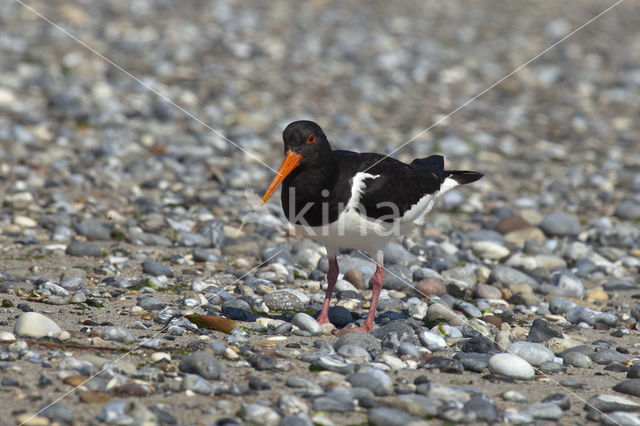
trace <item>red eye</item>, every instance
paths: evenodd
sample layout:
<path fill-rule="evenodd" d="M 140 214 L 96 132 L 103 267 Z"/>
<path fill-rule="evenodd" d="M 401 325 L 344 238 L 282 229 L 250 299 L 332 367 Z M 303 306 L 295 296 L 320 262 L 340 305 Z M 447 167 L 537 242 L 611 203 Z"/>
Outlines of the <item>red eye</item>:
<path fill-rule="evenodd" d="M 308 138 L 306 142 L 309 144 L 311 144 L 315 142 L 316 140 L 316 136 L 315 134 L 311 134 Z"/>

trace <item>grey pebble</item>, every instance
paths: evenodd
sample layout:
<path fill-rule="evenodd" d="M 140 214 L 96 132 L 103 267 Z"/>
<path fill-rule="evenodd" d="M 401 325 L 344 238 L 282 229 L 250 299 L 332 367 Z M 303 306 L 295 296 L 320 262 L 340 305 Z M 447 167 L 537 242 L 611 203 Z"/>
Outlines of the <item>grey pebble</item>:
<path fill-rule="evenodd" d="M 544 217 L 539 226 L 547 235 L 558 237 L 563 237 L 567 236 L 572 237 L 580 233 L 581 227 L 578 219 L 573 216 L 560 212 L 551 213 Z"/>
<path fill-rule="evenodd" d="M 497 266 L 492 271 L 489 277 L 489 282 L 492 283 L 496 282 L 501 284 L 504 286 L 508 286 L 514 284 L 526 284 L 535 290 L 539 285 L 536 279 L 525 273 L 514 268 L 506 266 Z"/>
<path fill-rule="evenodd" d="M 199 375 L 195 374 L 186 374 L 182 381 L 181 386 L 181 390 L 189 390 L 197 394 L 204 395 L 208 395 L 213 394 L 214 390 L 210 383 L 205 379 Z"/>
<path fill-rule="evenodd" d="M 340 347 L 347 344 L 359 346 L 363 348 L 369 352 L 381 349 L 381 344 L 379 340 L 375 338 L 372 334 L 366 332 L 360 331 L 355 331 L 353 332 L 349 332 L 342 335 L 334 342 L 333 347 L 336 351 L 340 349 Z"/>
<path fill-rule="evenodd" d="M 102 338 L 105 340 L 109 340 L 124 343 L 130 344 L 136 341 L 136 339 L 130 331 L 123 327 L 115 326 L 111 326 L 105 328 L 102 333 Z"/>
<path fill-rule="evenodd" d="M 557 326 L 548 322 L 544 319 L 540 318 L 536 318 L 533 322 L 530 329 L 527 337 L 527 341 L 537 343 L 541 343 L 546 341 L 552 338 L 562 338 L 563 336 L 562 330 Z"/>
<path fill-rule="evenodd" d="M 223 371 L 222 367 L 218 361 L 210 353 L 203 351 L 198 351 L 189 354 L 179 363 L 179 370 L 185 373 L 190 373 L 199 375 L 208 380 L 218 380 Z"/>
<path fill-rule="evenodd" d="M 402 410 L 385 407 L 378 407 L 368 410 L 368 424 L 376 426 L 404 426 L 419 419 Z"/>
<path fill-rule="evenodd" d="M 526 408 L 522 410 L 526 414 L 536 419 L 553 421 L 557 421 L 561 418 L 563 414 L 563 410 L 559 406 L 554 403 L 550 402 L 542 402 L 540 403 L 535 403 L 530 405 Z"/>
<path fill-rule="evenodd" d="M 73 240 L 67 247 L 65 253 L 71 256 L 76 256 L 80 257 L 84 256 L 95 257 L 101 257 L 102 255 L 101 249 L 97 246 L 93 244 Z"/>
<path fill-rule="evenodd" d="M 581 352 L 575 351 L 567 352 L 562 358 L 565 364 L 568 365 L 580 368 L 589 368 L 592 364 L 591 358 L 587 355 Z"/>
<path fill-rule="evenodd" d="M 307 314 L 302 312 L 294 315 L 292 319 L 291 323 L 296 326 L 303 330 L 307 331 L 313 335 L 321 335 L 322 329 L 320 325 L 314 318 Z"/>
<path fill-rule="evenodd" d="M 137 305 L 147 311 L 153 311 L 162 309 L 165 307 L 165 303 L 158 299 L 152 296 L 143 296 L 138 299 Z"/>
<path fill-rule="evenodd" d="M 552 286 L 551 294 L 575 298 L 582 298 L 584 294 L 584 287 L 580 279 L 575 275 L 569 271 L 565 270 L 559 270 L 552 273 L 550 277 L 550 281 Z"/>
<path fill-rule="evenodd" d="M 393 384 L 390 378 L 383 371 L 376 369 L 371 369 L 364 373 L 358 373 L 350 375 L 345 379 L 354 387 L 363 387 L 369 389 L 377 396 L 385 396 L 390 395 L 393 391 Z"/>
<path fill-rule="evenodd" d="M 153 261 L 142 262 L 142 272 L 154 276 L 165 276 L 169 278 L 175 277 L 173 271 L 168 267 L 159 262 Z"/>
<path fill-rule="evenodd" d="M 304 303 L 297 294 L 291 291 L 284 289 L 286 290 L 278 290 L 268 293 L 263 296 L 263 301 L 271 311 L 299 311 L 304 309 Z"/>
<path fill-rule="evenodd" d="M 595 352 L 591 355 L 591 359 L 598 364 L 605 365 L 610 364 L 614 362 L 623 362 L 628 360 L 627 356 L 613 349 L 606 347 L 599 347 L 595 349 Z"/>
<path fill-rule="evenodd" d="M 109 228 L 102 224 L 94 220 L 90 219 L 86 219 L 76 224 L 75 227 L 78 233 L 92 240 L 101 240 L 105 241 L 110 239 L 111 235 Z"/>
<path fill-rule="evenodd" d="M 249 362 L 253 368 L 259 371 L 271 370 L 275 370 L 277 366 L 277 362 L 275 357 L 269 355 L 259 354 L 255 354 L 250 357 Z"/>

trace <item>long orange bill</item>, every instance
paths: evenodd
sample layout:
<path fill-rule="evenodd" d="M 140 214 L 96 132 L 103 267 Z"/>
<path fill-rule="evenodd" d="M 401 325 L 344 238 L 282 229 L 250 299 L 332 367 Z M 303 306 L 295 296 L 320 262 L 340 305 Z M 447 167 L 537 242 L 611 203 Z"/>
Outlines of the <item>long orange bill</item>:
<path fill-rule="evenodd" d="M 289 151 L 286 156 L 277 173 L 263 197 L 260 205 L 264 204 L 268 200 L 272 194 L 278 187 L 286 177 L 289 174 L 298 166 L 302 156 Z"/>

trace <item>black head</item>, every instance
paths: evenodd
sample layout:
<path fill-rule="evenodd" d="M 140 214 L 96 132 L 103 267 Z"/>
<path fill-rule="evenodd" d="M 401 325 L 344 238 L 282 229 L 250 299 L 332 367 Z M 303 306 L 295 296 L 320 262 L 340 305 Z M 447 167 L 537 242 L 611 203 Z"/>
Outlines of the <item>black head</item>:
<path fill-rule="evenodd" d="M 288 125 L 283 133 L 285 158 L 274 178 L 262 199 L 262 203 L 266 202 L 272 194 L 287 176 L 300 166 L 296 173 L 308 166 L 313 165 L 321 167 L 331 159 L 331 148 L 327 139 L 320 126 L 311 121 L 297 121 Z"/>
<path fill-rule="evenodd" d="M 309 163 L 328 155 L 332 150 L 326 136 L 320 126 L 314 122 L 305 120 L 291 122 L 285 129 L 283 133 L 284 147 L 285 154 L 291 152 L 302 156 L 299 164 Z"/>

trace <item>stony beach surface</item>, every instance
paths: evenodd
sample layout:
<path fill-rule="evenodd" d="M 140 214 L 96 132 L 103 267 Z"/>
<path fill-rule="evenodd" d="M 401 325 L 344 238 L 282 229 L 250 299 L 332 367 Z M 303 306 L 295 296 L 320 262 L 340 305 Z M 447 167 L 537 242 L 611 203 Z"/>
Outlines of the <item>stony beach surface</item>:
<path fill-rule="evenodd" d="M 333 1 L 293 2 L 60 0 L 31 2 L 29 6 L 123 69 L 127 75 L 14 1 L 0 4 L 0 424 L 56 424 L 341 425 L 348 424 L 405 425 L 467 423 L 640 424 L 640 65 L 639 4 L 625 1 L 443 121 L 448 114 L 604 10 L 604 2 L 410 1 L 362 4 Z M 262 208 L 256 205 L 282 158 L 281 132 L 288 122 L 305 118 L 320 122 L 335 148 L 389 153 L 436 122 L 393 156 L 402 160 L 443 152 L 451 168 L 481 170 L 486 176 L 472 186 L 446 194 L 423 227 L 396 239 L 384 249 L 387 274 L 373 333 L 332 334 L 334 330 L 361 324 L 368 308 L 374 263 L 365 254 L 345 249 L 339 259 L 341 272 L 330 315 L 333 326 L 321 326 L 313 319 L 323 300 L 328 264 L 324 247 L 289 233 L 276 197 Z"/>

